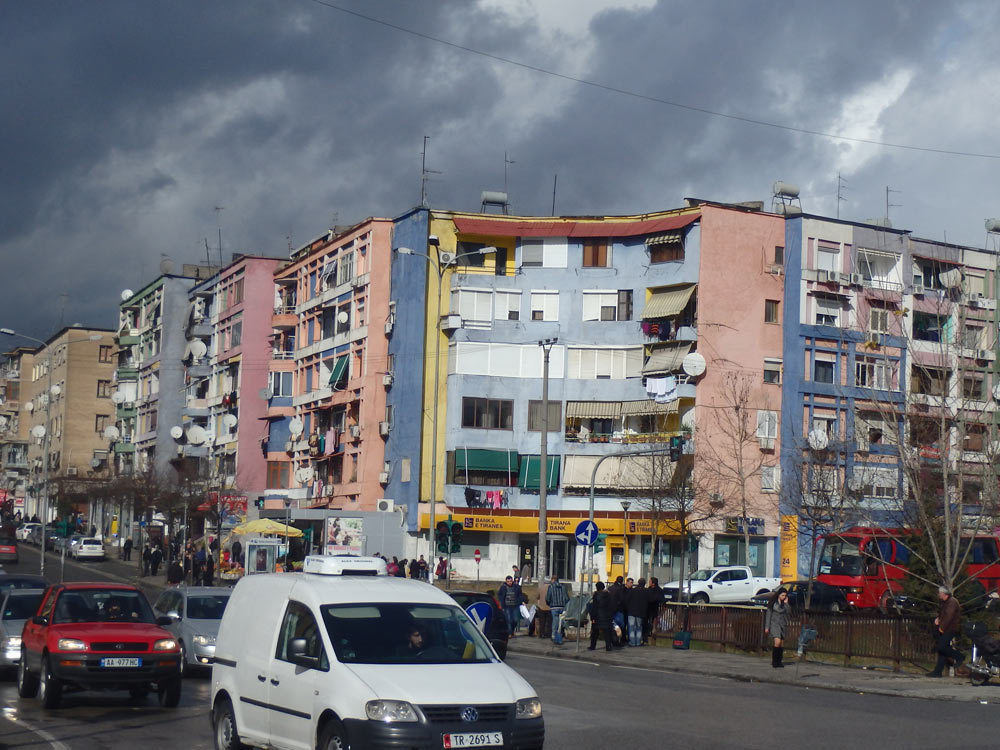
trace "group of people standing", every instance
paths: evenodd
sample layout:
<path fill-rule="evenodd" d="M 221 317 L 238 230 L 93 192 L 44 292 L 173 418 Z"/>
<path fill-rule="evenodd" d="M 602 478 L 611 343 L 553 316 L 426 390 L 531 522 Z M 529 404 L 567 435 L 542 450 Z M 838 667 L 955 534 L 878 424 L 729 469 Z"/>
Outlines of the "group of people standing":
<path fill-rule="evenodd" d="M 603 582 L 597 581 L 594 594 L 588 606 L 588 615 L 591 621 L 591 634 L 589 650 L 596 650 L 599 634 L 603 634 L 606 650 L 611 651 L 617 648 L 646 646 L 665 597 L 656 577 L 651 577 L 648 582 L 641 577 L 637 582 L 631 577 L 625 579 L 619 575 L 613 584 L 606 587 Z"/>
<path fill-rule="evenodd" d="M 415 579 L 429 581 L 430 568 L 423 555 L 411 560 L 404 558 L 401 560 L 394 556 L 390 560 L 377 552 L 374 557 L 380 557 L 386 561 L 387 573 L 390 576 Z"/>

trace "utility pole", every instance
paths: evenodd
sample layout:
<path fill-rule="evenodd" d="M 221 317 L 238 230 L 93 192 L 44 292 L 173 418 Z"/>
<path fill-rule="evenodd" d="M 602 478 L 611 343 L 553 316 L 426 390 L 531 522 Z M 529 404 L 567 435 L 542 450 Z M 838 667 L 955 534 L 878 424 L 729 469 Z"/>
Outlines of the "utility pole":
<path fill-rule="evenodd" d="M 540 452 L 539 483 L 539 522 L 537 561 L 538 571 L 538 580 L 543 581 L 549 578 L 547 548 L 547 498 L 548 464 L 547 445 L 549 425 L 548 420 L 548 390 L 550 353 L 553 346 L 557 343 L 558 339 L 554 337 L 538 341 L 538 345 L 543 349 L 542 415 L 542 426 Z"/>

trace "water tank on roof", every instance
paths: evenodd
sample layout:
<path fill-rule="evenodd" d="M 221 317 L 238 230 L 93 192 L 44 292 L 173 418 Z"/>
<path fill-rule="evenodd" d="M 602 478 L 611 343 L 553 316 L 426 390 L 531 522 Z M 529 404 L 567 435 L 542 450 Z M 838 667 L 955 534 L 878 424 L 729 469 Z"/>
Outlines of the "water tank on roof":
<path fill-rule="evenodd" d="M 778 181 L 773 184 L 773 195 L 789 198 L 798 198 L 799 196 L 800 190 L 798 186 L 793 184 Z"/>
<path fill-rule="evenodd" d="M 1000 219 L 994 218 L 985 220 L 985 227 L 987 232 L 994 233 L 1000 233 Z"/>

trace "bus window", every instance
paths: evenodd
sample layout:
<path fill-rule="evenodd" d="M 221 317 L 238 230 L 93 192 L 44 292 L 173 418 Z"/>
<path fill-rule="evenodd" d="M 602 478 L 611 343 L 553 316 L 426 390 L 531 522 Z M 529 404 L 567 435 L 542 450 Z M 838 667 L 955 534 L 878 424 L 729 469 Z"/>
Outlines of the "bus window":
<path fill-rule="evenodd" d="M 848 537 L 842 538 L 830 537 L 825 539 L 820 558 L 819 569 L 820 574 L 856 576 L 862 573 L 861 554 L 858 544 L 859 539 Z"/>
<path fill-rule="evenodd" d="M 894 562 L 900 566 L 908 566 L 910 555 L 910 550 L 900 541 L 896 539 L 895 546 L 895 557 Z"/>
<path fill-rule="evenodd" d="M 970 564 L 989 564 L 997 562 L 998 558 L 996 542 L 995 538 L 980 537 L 971 540 L 972 548 L 968 559 Z"/>

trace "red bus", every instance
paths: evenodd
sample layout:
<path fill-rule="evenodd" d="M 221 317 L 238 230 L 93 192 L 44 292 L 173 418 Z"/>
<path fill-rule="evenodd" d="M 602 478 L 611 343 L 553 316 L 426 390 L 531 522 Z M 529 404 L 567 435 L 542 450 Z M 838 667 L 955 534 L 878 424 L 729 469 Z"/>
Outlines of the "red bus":
<path fill-rule="evenodd" d="M 891 594 L 900 592 L 909 561 L 910 551 L 901 540 L 914 532 L 910 530 L 863 527 L 852 527 L 842 532 L 823 535 L 817 580 L 843 590 L 850 605 L 857 608 L 877 608 L 887 612 L 891 607 Z M 968 557 L 968 573 L 982 585 L 986 594 L 997 592 L 1000 585 L 1000 547 L 996 536 L 963 537 L 963 543 L 972 543 L 972 549 Z"/>

